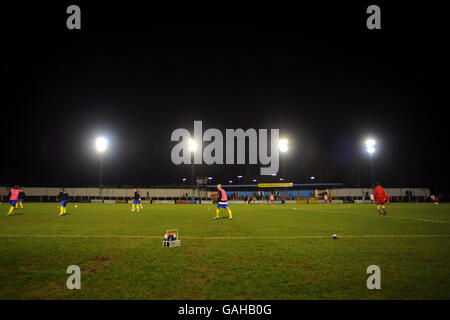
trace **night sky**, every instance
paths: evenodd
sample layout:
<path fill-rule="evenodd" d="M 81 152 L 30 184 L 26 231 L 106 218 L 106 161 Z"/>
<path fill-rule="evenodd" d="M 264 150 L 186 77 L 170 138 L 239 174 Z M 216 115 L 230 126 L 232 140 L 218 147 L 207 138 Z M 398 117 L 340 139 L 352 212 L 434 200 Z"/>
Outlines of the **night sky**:
<path fill-rule="evenodd" d="M 448 90 L 444 77 L 448 55 L 444 10 L 436 5 L 423 8 L 404 3 L 397 7 L 383 2 L 362 2 L 351 4 L 286 5 L 276 8 L 274 2 L 218 7 L 169 3 L 164 8 L 127 1 L 119 4 L 61 1 L 55 4 L 25 3 L 2 6 L 2 95 L 1 104 L 2 148 L 0 184 L 31 186 L 96 186 L 98 182 L 99 161 L 92 142 L 98 135 L 106 135 L 110 141 L 110 147 L 104 157 L 104 186 L 145 186 L 178 184 L 183 177 L 190 178 L 190 165 L 175 166 L 170 160 L 171 132 L 178 127 L 193 130 L 194 120 L 202 120 L 204 128 L 280 129 L 280 135 L 289 139 L 289 148 L 279 175 L 298 183 L 308 182 L 311 175 L 323 182 L 340 182 L 349 187 L 370 186 L 369 157 L 364 150 L 363 142 L 368 135 L 377 139 L 377 151 L 372 160 L 377 181 L 388 187 L 407 186 L 425 186 L 438 193 L 449 192 L 448 120 L 444 112 L 448 106 L 444 90 Z M 225 182 L 241 174 L 248 178 L 258 177 L 260 165 L 196 166 L 196 176 L 213 176 L 216 182 Z M 81 6 L 81 30 L 68 30 L 66 9 L 71 3 Z M 381 30 L 368 30 L 366 9 L 371 3 L 381 6 Z"/>

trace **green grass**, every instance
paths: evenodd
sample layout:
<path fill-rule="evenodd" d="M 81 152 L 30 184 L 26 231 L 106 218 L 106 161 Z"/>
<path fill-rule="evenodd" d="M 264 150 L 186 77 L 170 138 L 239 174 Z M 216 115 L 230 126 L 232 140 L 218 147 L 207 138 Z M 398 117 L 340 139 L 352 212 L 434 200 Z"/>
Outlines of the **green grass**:
<path fill-rule="evenodd" d="M 224 219 L 214 220 L 214 205 L 144 205 L 144 210 L 138 214 L 131 213 L 129 204 L 79 204 L 77 209 L 72 203 L 68 205 L 68 215 L 59 217 L 57 203 L 25 203 L 25 210 L 18 209 L 13 217 L 6 216 L 9 205 L 3 203 L 0 209 L 0 299 L 450 299 L 450 204 L 390 204 L 387 217 L 377 216 L 372 205 L 343 204 L 329 205 L 233 205 L 233 221 Z M 373 263 L 381 268 L 381 290 L 368 290 L 366 286 L 366 268 Z M 81 290 L 68 290 L 66 268 L 70 265 L 78 265 L 81 269 Z M 179 228 L 182 242 L 181 247 L 170 248 L 162 247 L 163 234 L 168 229 Z M 339 239 L 332 239 L 332 234 L 337 234 Z"/>

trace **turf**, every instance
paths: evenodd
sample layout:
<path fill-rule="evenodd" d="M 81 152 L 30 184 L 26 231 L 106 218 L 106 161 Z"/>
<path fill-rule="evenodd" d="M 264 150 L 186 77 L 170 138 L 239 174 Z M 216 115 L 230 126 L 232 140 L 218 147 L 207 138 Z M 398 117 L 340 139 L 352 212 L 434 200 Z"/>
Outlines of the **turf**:
<path fill-rule="evenodd" d="M 60 217 L 57 203 L 25 203 L 25 210 L 18 209 L 13 217 L 5 216 L 9 205 L 1 204 L 0 229 L 0 299 L 450 299 L 450 204 L 390 204 L 387 216 L 377 216 L 372 205 L 355 204 L 263 205 L 233 205 L 233 221 L 225 219 L 214 220 L 214 205 L 144 205 L 144 209 L 138 214 L 130 212 L 130 206 L 125 204 L 88 204 L 68 205 L 68 215 Z M 381 268 L 381 290 L 370 290 L 366 288 L 367 267 L 374 264 Z M 81 269 L 81 290 L 68 290 L 66 285 L 68 265 L 78 265 Z M 179 228 L 182 247 L 167 248 L 162 246 L 164 231 Z"/>

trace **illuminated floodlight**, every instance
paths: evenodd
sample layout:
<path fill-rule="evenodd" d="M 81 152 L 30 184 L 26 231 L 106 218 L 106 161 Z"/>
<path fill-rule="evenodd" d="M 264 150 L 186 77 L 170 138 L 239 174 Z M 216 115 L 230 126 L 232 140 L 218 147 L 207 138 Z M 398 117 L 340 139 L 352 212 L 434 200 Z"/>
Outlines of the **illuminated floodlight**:
<path fill-rule="evenodd" d="M 241 175 L 240 175 L 236 177 L 240 179 L 244 177 Z"/>
<path fill-rule="evenodd" d="M 234 181 L 230 180 L 227 182 L 231 183 Z"/>
<path fill-rule="evenodd" d="M 315 177 L 313 176 L 310 177 L 311 180 L 315 180 Z"/>
<path fill-rule="evenodd" d="M 108 141 L 107 139 L 103 137 L 98 137 L 100 138 L 97 138 L 95 143 L 96 149 L 97 151 L 101 153 L 105 151 L 106 150 L 108 145 Z"/>
<path fill-rule="evenodd" d="M 366 151 L 370 154 L 374 153 L 376 151 L 375 147 L 376 141 L 373 139 L 367 139 L 365 142 L 366 147 Z"/>
<path fill-rule="evenodd" d="M 367 139 L 365 143 L 367 148 L 372 147 L 374 147 L 376 143 L 377 142 L 373 139 Z"/>
<path fill-rule="evenodd" d="M 256 182 L 258 180 L 254 179 L 253 178 L 253 182 Z"/>
<path fill-rule="evenodd" d="M 185 178 L 182 179 L 183 183 L 184 182 L 188 180 Z"/>
<path fill-rule="evenodd" d="M 208 177 L 208 180 L 212 180 L 214 178 L 212 177 Z"/>
<path fill-rule="evenodd" d="M 273 174 L 272 175 L 272 176 L 276 176 L 278 174 L 275 173 Z"/>
<path fill-rule="evenodd" d="M 189 151 L 195 151 L 197 148 L 197 142 L 195 140 L 191 139 L 189 139 L 188 143 L 188 147 Z"/>
<path fill-rule="evenodd" d="M 284 179 L 285 178 L 280 178 L 280 181 L 283 181 Z"/>
<path fill-rule="evenodd" d="M 279 151 L 282 152 L 287 152 L 288 150 L 288 140 L 286 139 L 280 139 L 279 142 Z"/>

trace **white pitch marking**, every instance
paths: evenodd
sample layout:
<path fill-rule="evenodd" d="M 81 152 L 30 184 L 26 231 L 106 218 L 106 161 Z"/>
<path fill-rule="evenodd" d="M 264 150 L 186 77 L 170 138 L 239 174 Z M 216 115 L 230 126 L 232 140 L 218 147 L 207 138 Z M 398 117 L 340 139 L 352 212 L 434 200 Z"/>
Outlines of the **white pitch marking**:
<path fill-rule="evenodd" d="M 333 235 L 313 235 L 309 236 L 305 235 L 301 235 L 297 236 L 247 236 L 249 237 L 243 236 L 222 236 L 210 237 L 188 236 L 183 236 L 183 239 L 204 240 L 237 240 L 268 239 L 266 240 L 275 239 L 314 239 L 331 238 Z M 21 237 L 28 238 L 90 238 L 136 238 L 159 239 L 163 236 L 139 235 L 40 235 L 38 234 L 32 235 L 8 234 L 0 235 L 0 237 L 7 238 Z M 427 238 L 446 237 L 450 237 L 450 234 L 407 234 L 403 235 L 399 234 L 384 234 L 376 235 L 378 234 L 368 235 L 347 235 L 339 235 L 339 238 Z"/>

